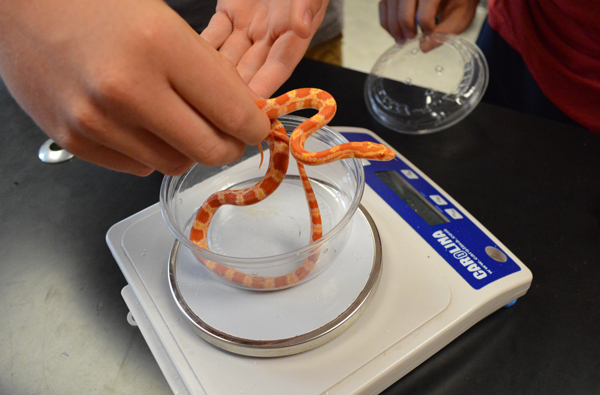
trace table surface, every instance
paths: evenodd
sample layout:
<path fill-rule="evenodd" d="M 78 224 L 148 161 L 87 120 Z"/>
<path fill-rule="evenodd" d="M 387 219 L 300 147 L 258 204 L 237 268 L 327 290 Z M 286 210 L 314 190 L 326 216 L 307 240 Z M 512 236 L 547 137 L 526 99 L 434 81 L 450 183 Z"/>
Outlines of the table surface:
<path fill-rule="evenodd" d="M 331 125 L 363 127 L 375 131 L 452 196 L 494 234 L 533 271 L 534 278 L 530 291 L 514 307 L 500 310 L 479 323 L 383 393 L 388 394 L 600 394 L 600 176 L 600 137 L 587 131 L 481 103 L 470 116 L 444 132 L 421 136 L 399 135 L 379 125 L 367 112 L 362 94 L 365 74 L 304 59 L 280 92 L 299 87 L 318 87 L 331 92 L 338 102 L 339 110 Z M 37 151 L 47 138 L 13 100 L 0 81 L 0 221 L 0 394 L 30 394 L 37 393 L 162 394 L 171 392 L 139 330 L 126 323 L 127 308 L 119 293 L 127 283 L 105 244 L 105 234 L 111 225 L 157 202 L 162 175 L 156 174 L 143 178 L 112 172 L 76 159 L 60 165 L 47 165 L 37 159 Z"/>

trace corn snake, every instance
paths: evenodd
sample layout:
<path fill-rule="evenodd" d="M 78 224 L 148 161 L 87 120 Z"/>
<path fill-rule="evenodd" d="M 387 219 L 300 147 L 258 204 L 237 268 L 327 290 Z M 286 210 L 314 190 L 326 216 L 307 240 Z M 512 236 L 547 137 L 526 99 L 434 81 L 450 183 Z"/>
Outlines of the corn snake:
<path fill-rule="evenodd" d="M 369 142 L 354 142 L 346 143 L 318 152 L 307 152 L 303 146 L 310 135 L 328 123 L 334 117 L 337 107 L 334 98 L 328 93 L 319 89 L 305 88 L 291 91 L 276 98 L 257 101 L 257 105 L 271 120 L 271 132 L 265 140 L 269 146 L 270 154 L 269 164 L 265 176 L 255 185 L 249 188 L 237 190 L 222 190 L 211 195 L 199 208 L 194 220 L 190 234 L 190 240 L 201 248 L 208 250 L 207 235 L 211 221 L 217 210 L 224 205 L 246 206 L 258 203 L 273 193 L 283 181 L 286 175 L 289 162 L 289 152 L 296 159 L 311 218 L 311 228 L 310 243 L 320 239 L 322 235 L 321 215 L 317 201 L 303 165 L 320 165 L 347 158 L 359 158 L 371 160 L 391 160 L 395 155 L 392 150 L 382 145 Z M 250 289 L 275 290 L 289 287 L 301 281 L 310 274 L 318 259 L 320 253 L 316 252 L 309 256 L 293 271 L 282 276 L 268 277 L 248 274 L 222 264 L 213 262 L 198 256 L 201 261 L 209 270 L 242 287 Z M 283 126 L 276 118 L 304 108 L 314 108 L 319 112 L 303 122 L 294 130 L 289 138 Z M 260 147 L 262 165 L 262 148 Z"/>

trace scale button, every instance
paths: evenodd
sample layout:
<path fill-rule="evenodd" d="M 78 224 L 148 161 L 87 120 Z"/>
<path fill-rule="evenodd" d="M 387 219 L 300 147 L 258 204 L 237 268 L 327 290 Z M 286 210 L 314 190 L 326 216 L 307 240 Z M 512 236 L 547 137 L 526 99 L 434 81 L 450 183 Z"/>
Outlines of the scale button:
<path fill-rule="evenodd" d="M 401 172 L 409 179 L 417 179 L 419 178 L 418 175 L 411 170 L 409 169 L 401 170 Z"/>
<path fill-rule="evenodd" d="M 460 219 L 464 217 L 456 210 L 457 209 L 452 208 L 449 208 L 444 211 L 452 218 L 455 219 Z"/>
<path fill-rule="evenodd" d="M 485 250 L 486 254 L 491 258 L 501 263 L 507 262 L 508 258 L 502 251 L 495 247 L 489 246 L 485 248 Z"/>
<path fill-rule="evenodd" d="M 436 204 L 441 205 L 447 205 L 448 203 L 439 195 L 429 195 L 430 199 L 436 203 Z"/>

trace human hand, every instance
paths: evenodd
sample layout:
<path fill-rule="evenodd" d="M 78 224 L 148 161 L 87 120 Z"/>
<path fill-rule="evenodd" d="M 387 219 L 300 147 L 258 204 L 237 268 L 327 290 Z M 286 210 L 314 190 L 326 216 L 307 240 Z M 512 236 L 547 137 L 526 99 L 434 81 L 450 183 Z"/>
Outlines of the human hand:
<path fill-rule="evenodd" d="M 219 0 L 216 11 L 208 26 L 201 34 L 210 44 L 219 49 L 219 53 L 236 67 L 241 77 L 260 98 L 268 98 L 285 82 L 304 55 L 313 36 L 322 22 L 329 0 Z"/>
<path fill-rule="evenodd" d="M 417 31 L 417 22 L 424 34 L 437 33 L 446 33 L 457 34 L 461 33 L 469 27 L 475 15 L 479 0 L 381 0 L 379 6 L 380 24 L 387 31 L 399 42 L 416 37 Z"/>
<path fill-rule="evenodd" d="M 81 159 L 116 170 L 141 175 L 148 175 L 155 169 L 170 175 L 181 174 L 195 162 L 207 165 L 218 165 L 232 162 L 241 156 L 246 144 L 257 144 L 265 138 L 270 128 L 269 119 L 256 107 L 254 95 L 228 62 L 161 0 L 70 0 L 0 1 L 0 74 L 14 97 L 45 132 L 58 144 Z"/>

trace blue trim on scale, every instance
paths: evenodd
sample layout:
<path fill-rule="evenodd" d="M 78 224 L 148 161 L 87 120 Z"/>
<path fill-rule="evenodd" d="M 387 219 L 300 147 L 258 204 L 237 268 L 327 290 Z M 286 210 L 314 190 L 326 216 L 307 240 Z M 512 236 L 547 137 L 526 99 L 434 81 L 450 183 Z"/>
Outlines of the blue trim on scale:
<path fill-rule="evenodd" d="M 369 186 L 415 230 L 473 289 L 479 289 L 499 279 L 522 270 L 512 259 L 457 207 L 428 182 L 420 176 L 416 170 L 397 156 L 394 160 L 387 162 L 371 161 L 369 166 L 364 166 L 366 181 Z M 434 215 L 445 219 L 431 225 L 413 208 L 378 175 L 390 171 L 395 172 L 414 188 L 419 196 L 431 209 L 440 211 Z M 380 143 L 369 134 L 360 133 L 341 133 L 350 141 L 370 141 Z"/>

